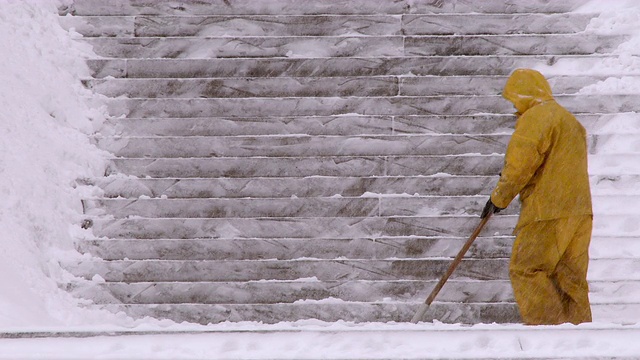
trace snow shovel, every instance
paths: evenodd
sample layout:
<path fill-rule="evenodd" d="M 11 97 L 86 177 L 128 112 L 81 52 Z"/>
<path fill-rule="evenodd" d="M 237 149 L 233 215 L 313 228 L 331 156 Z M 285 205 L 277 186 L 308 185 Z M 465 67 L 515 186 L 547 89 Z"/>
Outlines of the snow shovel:
<path fill-rule="evenodd" d="M 441 278 L 425 301 L 418 310 L 411 320 L 411 322 L 415 324 L 421 320 L 431 304 L 450 276 L 461 261 L 463 257 L 488 221 L 492 213 L 490 212 L 485 218 L 484 217 L 454 259 L 445 273 Z"/>

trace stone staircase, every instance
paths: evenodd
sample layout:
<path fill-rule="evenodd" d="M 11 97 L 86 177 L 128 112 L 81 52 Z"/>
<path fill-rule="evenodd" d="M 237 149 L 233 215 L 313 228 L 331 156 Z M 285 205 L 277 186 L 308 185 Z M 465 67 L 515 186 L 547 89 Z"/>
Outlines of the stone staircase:
<path fill-rule="evenodd" d="M 354 0 L 347 1 L 253 0 L 188 1 L 78 0 L 61 10 L 63 26 L 75 28 L 101 57 L 89 60 L 94 78 L 84 80 L 86 86 L 109 97 L 110 126 L 94 139 L 99 147 L 114 153 L 106 177 L 92 180 L 104 190 L 104 196 L 83 201 L 96 237 L 79 242 L 79 250 L 97 257 L 66 265 L 73 274 L 90 280 L 68 285 L 77 295 L 93 299 L 96 305 L 135 316 L 151 316 L 189 322 L 260 321 L 267 323 L 313 318 L 328 321 L 409 321 L 478 222 L 478 216 L 502 168 L 503 154 L 514 122 L 512 106 L 499 96 L 508 74 L 517 67 L 598 66 L 626 38 L 581 32 L 596 14 L 570 13 L 586 1 Z M 520 321 L 508 279 L 508 260 L 518 208 L 515 202 L 508 210 L 492 219 L 439 297 L 425 320 L 472 323 Z M 623 321 L 640 303 L 624 295 L 640 290 L 640 277 L 629 274 L 640 267 L 640 248 L 610 229 L 632 217 L 596 214 L 590 275 L 594 316 L 608 321 Z M 640 110 L 638 95 L 579 95 L 577 91 L 604 78 L 592 75 L 577 76 L 571 74 L 549 77 L 558 101 L 574 112 L 591 132 L 621 113 Z M 639 171 L 615 178 L 604 172 L 593 175 L 594 202 L 605 205 L 638 199 L 597 193 L 599 186 L 637 182 Z M 591 160 L 603 169 L 616 154 L 606 153 Z M 595 155 L 607 136 L 593 136 L 592 151 Z"/>

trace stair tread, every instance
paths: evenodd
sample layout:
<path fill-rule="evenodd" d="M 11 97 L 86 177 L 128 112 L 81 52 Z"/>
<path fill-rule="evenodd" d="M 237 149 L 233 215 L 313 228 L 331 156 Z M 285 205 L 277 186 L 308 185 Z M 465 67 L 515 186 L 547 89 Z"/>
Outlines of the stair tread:
<path fill-rule="evenodd" d="M 588 55 L 503 55 L 479 56 L 434 56 L 428 57 L 420 56 L 325 58 L 221 58 L 199 59 L 91 59 L 86 60 L 94 76 L 100 78 L 108 76 L 118 77 L 143 78 L 236 77 L 317 76 L 340 76 L 425 75 L 509 75 L 512 68 L 556 65 L 583 70 L 578 73 L 605 75 L 639 75 L 632 70 L 623 74 L 614 68 L 602 67 L 602 62 L 607 59 L 616 59 L 618 55 L 608 54 L 590 54 Z M 570 74 L 576 74 L 575 69 Z"/>
<path fill-rule="evenodd" d="M 89 37 L 112 36 L 126 37 L 131 36 L 147 37 L 160 36 L 179 36 L 183 37 L 198 36 L 341 36 L 358 34 L 363 35 L 380 35 L 469 34 L 550 33 L 575 33 L 584 30 L 588 22 L 598 14 L 578 13 L 546 14 L 527 13 L 513 14 L 490 14 L 472 13 L 470 14 L 424 14 L 399 16 L 395 15 L 231 15 L 171 15 L 155 16 L 141 15 L 119 16 L 85 16 L 61 17 L 62 25 L 66 28 L 74 27 L 77 32 Z"/>
<path fill-rule="evenodd" d="M 110 99 L 107 106 L 110 116 L 169 118 L 188 117 L 209 117 L 212 113 L 223 117 L 294 116 L 328 116 L 360 114 L 365 115 L 389 115 L 393 116 L 416 115 L 473 115 L 489 113 L 496 114 L 511 114 L 514 108 L 498 95 L 490 96 L 403 96 L 381 97 L 341 97 L 301 98 L 183 98 L 157 99 Z M 640 111 L 639 95 L 559 95 L 555 99 L 569 111 L 600 113 L 615 113 Z"/>
<path fill-rule="evenodd" d="M 86 38 L 85 41 L 92 45 L 97 55 L 109 58 L 179 58 L 244 57 L 382 57 L 409 55 L 420 56 L 467 55 L 535 55 L 539 54 L 566 55 L 599 53 L 604 54 L 614 51 L 618 45 L 630 37 L 623 35 L 587 34 L 498 35 L 376 36 L 298 37 L 206 37 L 194 38 L 172 37 L 96 38 Z"/>
<path fill-rule="evenodd" d="M 344 76 L 342 77 L 260 77 L 218 78 L 159 78 L 124 78 L 85 80 L 84 84 L 95 92 L 111 97 L 126 96 L 130 98 L 188 98 L 297 97 L 387 96 L 488 95 L 500 94 L 506 82 L 506 76 L 416 76 L 412 77 L 390 76 Z M 549 82 L 555 94 L 569 94 L 578 92 L 583 87 L 595 84 L 606 78 L 599 76 L 559 76 L 549 78 Z"/>
<path fill-rule="evenodd" d="M 337 300 L 321 301 L 310 300 L 296 303 L 284 304 L 224 304 L 137 304 L 99 306 L 116 312 L 125 310 L 130 314 L 137 317 L 150 316 L 205 324 L 229 321 L 233 322 L 244 321 L 259 321 L 265 323 L 277 323 L 285 320 L 292 321 L 307 319 L 315 319 L 328 322 L 344 321 L 363 322 L 370 322 L 372 318 L 377 322 L 408 322 L 418 309 L 419 304 L 397 303 L 372 303 L 346 302 Z M 447 323 L 519 323 L 519 315 L 515 304 L 509 303 L 489 303 L 467 304 L 435 303 L 430 306 L 430 312 L 424 316 L 424 321 L 431 321 L 436 320 Z"/>
<path fill-rule="evenodd" d="M 416 13 L 420 14 L 457 12 L 506 13 L 532 12 L 547 13 L 569 12 L 576 9 L 584 4 L 584 0 L 567 0 L 560 2 L 521 0 L 507 2 L 494 0 L 486 0 L 479 3 L 474 1 L 457 1 L 453 3 L 435 3 L 431 0 L 408 0 L 389 2 L 373 2 L 366 0 L 355 0 L 336 6 L 330 3 L 317 2 L 311 5 L 290 0 L 271 0 L 268 6 L 260 6 L 251 0 L 236 0 L 233 6 L 222 6 L 213 8 L 207 3 L 187 2 L 178 7 L 174 6 L 168 1 L 161 1 L 150 4 L 138 2 L 134 0 L 76 0 L 72 5 L 60 10 L 61 14 L 71 13 L 77 15 L 135 15 L 139 14 L 156 15 L 173 15 L 188 14 L 192 15 L 229 14 L 249 15 L 258 14 L 302 14 L 311 15 L 334 14 L 397 14 Z"/>

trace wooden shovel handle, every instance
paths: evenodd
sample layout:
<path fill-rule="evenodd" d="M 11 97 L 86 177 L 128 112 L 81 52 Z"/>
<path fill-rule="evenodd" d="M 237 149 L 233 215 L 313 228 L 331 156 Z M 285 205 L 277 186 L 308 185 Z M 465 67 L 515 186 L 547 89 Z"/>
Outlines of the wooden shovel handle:
<path fill-rule="evenodd" d="M 416 323 L 422 318 L 428 307 L 433 301 L 455 269 L 459 264 L 470 247 L 488 221 L 492 214 L 490 213 L 484 218 L 481 221 L 454 259 L 445 273 L 441 278 L 423 304 L 410 322 Z"/>

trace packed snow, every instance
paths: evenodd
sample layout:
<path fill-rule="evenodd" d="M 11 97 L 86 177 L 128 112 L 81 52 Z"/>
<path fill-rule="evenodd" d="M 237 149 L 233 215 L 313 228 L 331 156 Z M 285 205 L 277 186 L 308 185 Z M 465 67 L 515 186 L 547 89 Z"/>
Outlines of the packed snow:
<path fill-rule="evenodd" d="M 138 335 L 76 338 L 0 339 L 0 359 L 84 359 L 88 358 L 123 359 L 236 359 L 399 358 L 481 358 L 498 357 L 519 358 L 621 356 L 640 358 L 639 326 L 640 311 L 624 325 L 595 322 L 578 326 L 526 327 L 519 325 L 483 325 L 467 326 L 436 323 L 418 324 L 381 324 L 325 323 L 311 320 L 271 325 L 255 323 L 227 323 L 205 326 L 150 319 L 132 320 L 124 315 L 83 309 L 80 301 L 57 287 L 71 278 L 58 264 L 58 260 L 82 256 L 75 251 L 74 242 L 83 235 L 81 197 L 100 194 L 100 190 L 82 180 L 104 174 L 107 156 L 90 143 L 89 135 L 99 130 L 105 119 L 106 111 L 99 98 L 84 88 L 79 80 L 90 74 L 83 60 L 92 55 L 91 48 L 75 40 L 81 35 L 58 26 L 57 0 L 22 1 L 5 0 L 0 2 L 0 97 L 0 131 L 4 134 L 0 149 L 4 155 L 0 160 L 0 278 L 4 286 L 0 296 L 0 338 L 22 333 L 55 332 L 113 333 L 128 332 Z M 636 94 L 640 92 L 639 70 L 637 25 L 640 18 L 640 5 L 630 0 L 613 2 L 596 0 L 578 11 L 603 13 L 589 24 L 588 31 L 609 34 L 626 34 L 632 37 L 617 50 L 618 58 L 606 59 L 598 68 L 576 68 L 569 62 L 539 68 L 544 74 L 592 74 L 610 76 L 580 91 L 585 94 Z M 595 156 L 590 163 L 592 173 L 612 176 L 619 179 L 597 187 L 595 195 L 639 194 L 632 174 L 639 174 L 636 145 L 632 135 L 640 134 L 640 120 L 636 113 L 619 115 L 594 131 L 596 135 L 608 135 L 603 153 L 613 154 L 611 158 Z M 635 203 L 618 202 L 594 204 L 602 212 L 617 209 L 618 213 L 637 213 Z M 601 256 L 617 255 L 622 250 L 613 248 Z M 640 236 L 638 229 L 622 235 Z M 615 154 L 628 152 L 627 161 Z M 364 196 L 379 197 L 383 195 L 369 193 Z"/>

